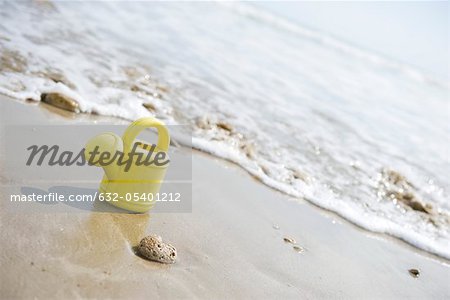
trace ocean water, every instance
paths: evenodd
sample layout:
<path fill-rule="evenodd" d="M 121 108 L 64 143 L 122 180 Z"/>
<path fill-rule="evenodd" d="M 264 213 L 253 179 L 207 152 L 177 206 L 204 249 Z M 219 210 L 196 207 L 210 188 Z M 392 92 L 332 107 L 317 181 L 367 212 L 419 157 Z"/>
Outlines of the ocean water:
<path fill-rule="evenodd" d="M 192 128 L 194 147 L 235 162 L 266 184 L 295 198 L 302 198 L 336 213 L 356 224 L 371 231 L 390 234 L 419 248 L 450 259 L 449 148 L 450 133 L 449 86 L 447 82 L 321 33 L 284 20 L 249 4 L 190 3 L 38 2 L 21 3 L 0 2 L 0 93 L 23 100 L 29 99 L 39 101 L 42 93 L 55 91 L 66 94 L 79 102 L 81 111 L 130 119 L 154 115 L 170 124 L 185 124 Z"/>

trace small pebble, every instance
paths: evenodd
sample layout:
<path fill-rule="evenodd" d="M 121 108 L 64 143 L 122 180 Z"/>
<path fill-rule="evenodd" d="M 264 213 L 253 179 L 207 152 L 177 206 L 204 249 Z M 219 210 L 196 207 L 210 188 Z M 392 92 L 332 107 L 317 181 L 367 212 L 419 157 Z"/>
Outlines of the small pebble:
<path fill-rule="evenodd" d="M 296 243 L 294 239 L 286 237 L 284 237 L 283 240 L 287 243 L 295 244 Z"/>
<path fill-rule="evenodd" d="M 248 158 L 252 158 L 255 157 L 255 150 L 253 144 L 247 143 L 249 142 L 244 142 L 240 147 L 240 148 L 245 154 Z"/>
<path fill-rule="evenodd" d="M 278 230 L 281 228 L 277 225 L 275 223 L 272 227 L 274 228 L 272 229 Z"/>
<path fill-rule="evenodd" d="M 412 277 L 417 278 L 420 276 L 420 271 L 417 269 L 411 269 L 410 268 L 409 273 Z"/>
<path fill-rule="evenodd" d="M 293 249 L 298 252 L 301 253 L 304 251 L 304 248 L 300 246 L 295 245 L 294 247 L 293 245 Z"/>
<path fill-rule="evenodd" d="M 233 131 L 233 127 L 230 125 L 224 122 L 218 122 L 216 125 L 217 127 L 222 129 L 226 131 L 232 132 Z"/>
<path fill-rule="evenodd" d="M 143 103 L 143 105 L 146 109 L 151 111 L 154 112 L 156 111 L 156 108 L 154 104 L 150 103 Z"/>
<path fill-rule="evenodd" d="M 162 237 L 155 235 L 151 235 L 146 237 L 141 240 L 139 245 L 137 248 L 139 254 L 143 257 L 147 259 L 167 264 L 171 264 L 175 263 L 177 256 L 177 252 L 175 247 L 169 244 L 162 242 Z"/>
<path fill-rule="evenodd" d="M 45 102 L 46 103 L 59 108 L 62 109 L 73 112 L 78 113 L 80 112 L 79 105 L 77 101 L 65 95 L 58 93 L 43 93 L 41 96 L 41 101 Z"/>

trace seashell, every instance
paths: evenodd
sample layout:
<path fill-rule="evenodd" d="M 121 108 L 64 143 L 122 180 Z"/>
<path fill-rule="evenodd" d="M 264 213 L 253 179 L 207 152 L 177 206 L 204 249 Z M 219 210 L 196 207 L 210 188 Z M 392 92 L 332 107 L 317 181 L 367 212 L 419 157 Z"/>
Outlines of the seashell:
<path fill-rule="evenodd" d="M 155 235 L 151 235 L 146 237 L 141 240 L 139 245 L 137 248 L 139 254 L 143 257 L 147 259 L 167 264 L 171 264 L 175 263 L 177 256 L 177 252 L 175 247 L 169 244 L 162 242 L 162 237 Z"/>
<path fill-rule="evenodd" d="M 69 111 L 79 113 L 80 111 L 78 102 L 71 98 L 62 94 L 58 93 L 45 93 L 41 94 L 41 101 L 42 101 L 53 106 Z"/>

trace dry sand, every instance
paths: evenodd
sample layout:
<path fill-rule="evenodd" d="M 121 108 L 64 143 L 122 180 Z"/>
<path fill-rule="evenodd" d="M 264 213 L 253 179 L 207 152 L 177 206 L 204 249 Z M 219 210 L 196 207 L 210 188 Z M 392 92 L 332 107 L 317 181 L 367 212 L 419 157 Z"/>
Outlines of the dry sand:
<path fill-rule="evenodd" d="M 449 262 L 424 253 L 386 236 L 369 233 L 358 228 L 335 215 L 300 200 L 293 200 L 261 184 L 236 166 L 197 152 L 193 158 L 193 213 L 175 213 L 142 215 L 96 212 L 39 213 L 19 213 L 6 210 L 4 202 L 9 197 L 2 188 L 0 217 L 1 223 L 0 238 L 2 249 L 0 258 L 1 268 L 0 298 L 76 298 L 81 297 L 100 298 L 104 297 L 125 298 L 257 298 L 383 298 L 450 299 L 450 270 Z M 14 119 L 40 124 L 71 123 L 77 120 L 108 120 L 99 117 L 66 113 L 62 116 L 48 110 L 49 106 L 20 103 L 1 96 L 2 126 Z M 144 235 L 158 233 L 166 241 L 177 247 L 179 259 L 175 265 L 164 265 L 144 260 L 135 255 L 132 250 Z M 284 241 L 284 237 L 293 238 L 305 250 L 299 253 L 293 249 L 293 245 Z M 421 269 L 419 278 L 413 278 L 407 271 L 412 268 Z M 8 175 L 0 170 L 2 187 L 8 183 Z M 1 167 L 7 158 L 1 153 Z"/>

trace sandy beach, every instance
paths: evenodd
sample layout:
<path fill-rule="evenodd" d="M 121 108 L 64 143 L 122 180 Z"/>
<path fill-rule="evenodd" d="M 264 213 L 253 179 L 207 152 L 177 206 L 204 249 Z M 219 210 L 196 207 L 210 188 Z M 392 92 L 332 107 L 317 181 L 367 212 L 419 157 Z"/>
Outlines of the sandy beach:
<path fill-rule="evenodd" d="M 450 277 L 449 261 L 433 256 L 388 236 L 365 231 L 337 216 L 300 199 L 288 197 L 264 185 L 235 165 L 199 152 L 194 152 L 193 159 L 192 213 L 127 214 L 123 213 L 73 210 L 65 213 L 17 213 L 4 208 L 9 196 L 5 189 L 14 184 L 5 172 L 1 171 L 2 207 L 0 211 L 1 269 L 1 299 L 22 298 L 57 299 L 84 298 L 200 298 L 204 299 L 257 298 L 301 299 L 322 298 L 348 299 L 375 298 L 449 299 L 450 295 L 448 284 Z M 114 119 L 82 114 L 70 113 L 41 104 L 20 102 L 0 96 L 2 125 L 25 123 L 38 125 L 75 124 L 80 120 L 92 122 L 110 122 Z M 144 260 L 134 254 L 133 249 L 142 237 L 155 233 L 178 248 L 179 260 L 172 266 Z M 420 276 L 416 279 L 407 272 L 411 268 L 420 269 Z M 1 152 L 1 167 L 9 158 Z M 283 239 L 292 238 L 300 249 Z"/>

